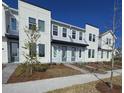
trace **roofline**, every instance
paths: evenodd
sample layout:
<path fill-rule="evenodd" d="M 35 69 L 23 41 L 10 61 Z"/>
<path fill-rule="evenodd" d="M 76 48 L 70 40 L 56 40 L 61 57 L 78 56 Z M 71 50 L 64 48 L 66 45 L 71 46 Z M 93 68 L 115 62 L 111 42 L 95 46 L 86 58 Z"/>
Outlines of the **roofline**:
<path fill-rule="evenodd" d="M 111 31 L 113 30 L 109 30 L 105 32 L 99 35 L 102 36 L 108 33 L 109 31 L 113 36 L 114 34 L 115 39 L 117 39 L 117 38 L 113 32 Z"/>
<path fill-rule="evenodd" d="M 65 25 L 71 27 L 84 31 L 86 30 L 84 28 L 80 28 L 80 27 L 69 24 L 64 22 L 53 19 L 50 21 L 54 22 Z"/>
<path fill-rule="evenodd" d="M 88 23 L 85 23 L 85 25 L 88 25 L 98 29 L 100 28 L 96 26 Z"/>
<path fill-rule="evenodd" d="M 26 0 L 18 0 L 24 2 L 31 5 L 41 8 L 42 8 L 51 12 L 51 10 L 47 8 L 40 6 L 38 6 L 38 5 L 26 2 Z"/>
<path fill-rule="evenodd" d="M 13 11 L 18 12 L 18 9 L 13 8 L 9 6 L 9 5 L 2 1 L 2 5 L 6 6 L 8 8 Z"/>

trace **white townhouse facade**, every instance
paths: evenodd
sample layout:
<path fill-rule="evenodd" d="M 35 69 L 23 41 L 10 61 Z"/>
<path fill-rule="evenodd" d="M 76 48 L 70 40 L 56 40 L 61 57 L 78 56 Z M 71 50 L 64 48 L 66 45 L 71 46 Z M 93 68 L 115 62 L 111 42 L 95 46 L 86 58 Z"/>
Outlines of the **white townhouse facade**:
<path fill-rule="evenodd" d="M 113 38 L 116 39 L 111 30 L 103 33 L 101 34 L 99 30 L 99 28 L 86 24 L 84 29 L 70 24 L 55 20 L 51 18 L 51 11 L 41 7 L 27 3 L 27 2 L 20 0 L 18 2 L 18 9 L 13 9 L 3 2 L 2 7 L 2 54 L 2 62 L 5 63 L 14 63 L 12 62 L 19 63 L 23 63 L 25 60 L 24 53 L 28 53 L 31 52 L 22 48 L 27 40 L 27 37 L 24 31 L 26 27 L 30 29 L 33 25 L 34 26 L 38 27 L 40 32 L 39 34 L 41 35 L 36 44 L 33 51 L 35 51 L 37 55 L 38 60 L 42 63 L 48 63 L 52 62 L 59 63 L 70 63 L 77 62 L 81 63 L 86 62 L 95 62 L 110 61 L 112 57 L 112 50 Z"/>

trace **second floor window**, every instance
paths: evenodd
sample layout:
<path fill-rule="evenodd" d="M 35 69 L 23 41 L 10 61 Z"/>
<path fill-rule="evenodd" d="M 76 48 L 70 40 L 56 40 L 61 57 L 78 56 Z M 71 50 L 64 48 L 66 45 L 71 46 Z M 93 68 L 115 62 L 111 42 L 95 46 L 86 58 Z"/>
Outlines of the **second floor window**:
<path fill-rule="evenodd" d="M 110 39 L 106 38 L 106 44 L 109 44 L 109 40 Z"/>
<path fill-rule="evenodd" d="M 32 30 L 36 30 L 36 19 L 34 18 L 29 17 L 29 29 Z"/>
<path fill-rule="evenodd" d="M 53 25 L 53 35 L 56 35 L 57 37 L 58 33 L 58 26 Z"/>
<path fill-rule="evenodd" d="M 89 37 L 89 41 L 92 41 L 92 34 L 90 32 Z"/>
<path fill-rule="evenodd" d="M 72 38 L 75 39 L 76 37 L 76 31 L 73 30 L 72 33 Z"/>
<path fill-rule="evenodd" d="M 44 32 L 45 30 L 45 22 L 41 20 L 38 20 L 38 27 L 39 31 Z"/>
<path fill-rule="evenodd" d="M 63 28 L 63 32 L 62 36 L 65 37 L 67 37 L 67 29 L 65 28 Z"/>
<path fill-rule="evenodd" d="M 16 31 L 17 29 L 17 23 L 16 18 L 11 18 L 11 29 L 12 31 Z"/>
<path fill-rule="evenodd" d="M 82 40 L 82 32 L 79 32 L 79 40 Z"/>
<path fill-rule="evenodd" d="M 109 44 L 111 44 L 111 39 L 109 39 Z"/>
<path fill-rule="evenodd" d="M 95 42 L 95 35 L 93 35 L 93 42 Z"/>

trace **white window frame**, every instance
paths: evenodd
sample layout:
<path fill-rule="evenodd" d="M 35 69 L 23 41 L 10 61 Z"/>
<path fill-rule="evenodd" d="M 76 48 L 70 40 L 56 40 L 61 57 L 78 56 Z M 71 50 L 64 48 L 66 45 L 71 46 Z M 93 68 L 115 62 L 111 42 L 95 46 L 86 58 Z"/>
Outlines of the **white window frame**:
<path fill-rule="evenodd" d="M 54 24 L 52 26 L 52 35 L 54 36 L 58 36 L 59 32 L 59 26 Z M 54 32 L 53 30 L 54 26 L 57 26 L 57 35 L 54 35 L 53 31 Z"/>

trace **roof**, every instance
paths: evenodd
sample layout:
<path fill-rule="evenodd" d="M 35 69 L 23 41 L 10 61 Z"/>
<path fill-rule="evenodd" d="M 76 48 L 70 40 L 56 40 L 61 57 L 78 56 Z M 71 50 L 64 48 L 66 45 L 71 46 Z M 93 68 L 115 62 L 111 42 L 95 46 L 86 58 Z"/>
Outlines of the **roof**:
<path fill-rule="evenodd" d="M 77 26 L 72 25 L 64 22 L 52 19 L 52 22 L 56 23 L 70 27 L 70 28 L 80 30 L 84 31 L 86 30 Z"/>
<path fill-rule="evenodd" d="M 105 32 L 100 32 L 100 36 L 99 34 L 100 37 L 105 35 L 109 33 L 113 34 L 112 35 L 112 37 L 113 35 L 116 40 L 117 38 L 113 32 L 111 31 L 113 30 L 109 30 Z"/>
<path fill-rule="evenodd" d="M 2 5 L 6 7 L 7 8 L 8 8 L 13 11 L 18 12 L 18 9 L 13 8 L 8 5 L 4 2 L 2 2 Z"/>

